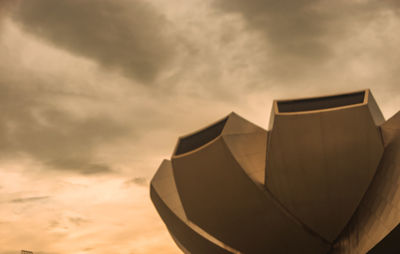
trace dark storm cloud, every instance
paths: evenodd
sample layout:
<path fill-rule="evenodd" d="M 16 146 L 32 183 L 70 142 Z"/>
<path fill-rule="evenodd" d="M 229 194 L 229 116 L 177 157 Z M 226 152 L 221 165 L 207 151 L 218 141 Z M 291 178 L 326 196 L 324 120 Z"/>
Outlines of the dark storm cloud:
<path fill-rule="evenodd" d="M 10 200 L 10 203 L 23 203 L 30 202 L 41 201 L 46 200 L 50 198 L 50 196 L 37 196 L 33 197 L 19 198 L 18 198 Z"/>
<path fill-rule="evenodd" d="M 3 18 L 10 9 L 12 7 L 13 1 L 11 0 L 0 0 L 0 26 L 1 26 L 3 19 Z M 15 1 L 14 2 L 15 4 Z"/>
<path fill-rule="evenodd" d="M 20 252 L 20 250 L 12 250 L 10 251 L 4 251 L 0 252 L 0 254 L 15 254 Z M 50 252 L 46 252 L 36 251 L 33 253 L 38 254 L 58 254 L 60 253 Z"/>
<path fill-rule="evenodd" d="M 166 20 L 154 8 L 144 1 L 140 0 L 98 0 L 94 1 L 88 0 L 21 0 L 19 6 L 13 14 L 14 19 L 27 31 L 51 42 L 75 54 L 87 57 L 96 61 L 102 66 L 110 70 L 116 69 L 122 71 L 125 75 L 146 83 L 153 81 L 169 62 L 173 55 L 173 48 L 165 36 Z"/>
<path fill-rule="evenodd" d="M 66 170 L 70 169 L 74 169 L 79 171 L 83 174 L 92 174 L 110 172 L 112 171 L 112 169 L 109 165 L 105 164 L 97 163 L 91 163 L 87 161 L 87 158 L 81 157 L 76 157 L 74 158 L 59 158 L 47 161 L 46 163 L 48 166 Z"/>
<path fill-rule="evenodd" d="M 266 0 L 252 0 L 248 1 L 234 0 L 216 0 L 216 4 L 222 9 L 229 12 L 236 12 L 241 14 L 245 19 L 250 27 L 261 31 L 272 47 L 282 55 L 288 55 L 313 60 L 321 59 L 329 55 L 329 48 L 321 41 L 329 22 L 329 17 L 314 7 L 317 1 L 311 0 L 300 0 L 296 1 L 286 0 L 280 1 Z"/>
<path fill-rule="evenodd" d="M 68 220 L 73 224 L 76 226 L 81 226 L 81 225 L 89 222 L 89 220 L 79 217 L 69 217 Z"/>
<path fill-rule="evenodd" d="M 214 4 L 218 9 L 228 13 L 236 13 L 242 16 L 246 22 L 248 28 L 259 32 L 266 43 L 268 61 L 274 67 L 273 74 L 300 74 L 305 71 L 311 71 L 335 57 L 335 45 L 345 38 L 351 36 L 367 26 L 371 20 L 376 19 L 381 11 L 397 7 L 396 1 L 350 1 L 284 0 L 279 1 L 269 0 L 251 0 L 247 1 L 237 0 L 214 0 Z"/>
<path fill-rule="evenodd" d="M 147 186 L 148 184 L 148 182 L 146 178 L 144 177 L 135 177 L 131 179 L 126 181 L 125 184 L 127 186 L 135 185 L 142 186 Z"/>
<path fill-rule="evenodd" d="M 41 82 L 31 77 L 30 81 L 22 81 L 4 80 L 5 73 L 0 78 L 0 107 L 3 111 L 0 115 L 0 158 L 16 157 L 23 155 L 28 155 L 39 161 L 49 168 L 61 170 L 71 170 L 86 174 L 108 172 L 112 170 L 109 166 L 95 160 L 94 153 L 97 148 L 127 133 L 127 127 L 123 126 L 104 115 L 94 115 L 90 117 L 82 118 L 77 117 L 68 112 L 57 108 L 51 103 L 54 91 L 48 94 L 36 84 Z"/>

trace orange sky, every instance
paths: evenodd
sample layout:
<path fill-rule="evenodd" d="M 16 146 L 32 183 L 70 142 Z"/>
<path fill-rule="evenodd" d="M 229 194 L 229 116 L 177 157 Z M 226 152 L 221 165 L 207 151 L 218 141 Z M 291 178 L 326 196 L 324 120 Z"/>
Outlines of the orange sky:
<path fill-rule="evenodd" d="M 400 57 L 400 4 L 393 0 L 350 0 L 328 1 L 300 0 L 296 1 L 186 0 L 0 0 L 0 155 L 0 254 L 20 253 L 21 248 L 44 254 L 91 254 L 114 253 L 118 254 L 179 253 L 152 205 L 149 196 L 149 182 L 162 160 L 170 156 L 178 136 L 194 131 L 234 111 L 258 125 L 267 127 L 272 99 L 312 96 L 370 88 L 387 119 L 400 109 L 399 61 Z"/>

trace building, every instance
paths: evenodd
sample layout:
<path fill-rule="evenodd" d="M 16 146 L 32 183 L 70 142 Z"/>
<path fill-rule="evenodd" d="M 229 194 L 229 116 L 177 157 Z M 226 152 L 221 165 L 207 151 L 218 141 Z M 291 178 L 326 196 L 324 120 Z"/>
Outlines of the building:
<path fill-rule="evenodd" d="M 400 253 L 400 203 L 400 111 L 386 122 L 369 89 L 345 94 L 299 99 L 274 101 L 268 130 L 258 127 L 234 113 L 200 130 L 179 139 L 171 159 L 163 161 L 151 182 L 150 193 L 152 201 L 176 243 L 184 253 L 297 253 L 318 254 L 329 253 L 336 254 L 359 253 Z"/>

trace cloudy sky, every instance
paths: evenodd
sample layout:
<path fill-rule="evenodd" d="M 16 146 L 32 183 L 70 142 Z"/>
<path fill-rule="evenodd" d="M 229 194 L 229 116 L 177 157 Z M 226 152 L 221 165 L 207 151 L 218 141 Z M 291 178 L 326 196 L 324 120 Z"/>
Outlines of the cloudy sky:
<path fill-rule="evenodd" d="M 0 0 L 0 154 L 0 254 L 18 253 L 21 248 L 44 254 L 126 254 L 179 253 L 152 205 L 149 196 L 149 181 L 163 159 L 170 156 L 178 136 L 191 132 L 234 111 L 260 126 L 267 126 L 272 99 L 312 96 L 370 88 L 387 119 L 400 109 L 400 3 L 395 0 L 279 0 L 56 0 Z"/>

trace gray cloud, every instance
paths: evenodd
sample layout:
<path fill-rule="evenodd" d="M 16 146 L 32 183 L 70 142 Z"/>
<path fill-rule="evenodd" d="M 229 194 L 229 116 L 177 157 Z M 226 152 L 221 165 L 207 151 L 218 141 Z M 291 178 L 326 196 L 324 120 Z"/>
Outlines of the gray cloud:
<path fill-rule="evenodd" d="M 0 0 L 0 30 L 2 27 L 4 18 L 13 6 L 15 3 L 15 1 L 9 0 Z"/>
<path fill-rule="evenodd" d="M 20 203 L 33 202 L 46 200 L 50 198 L 50 196 L 34 196 L 36 197 L 32 197 L 18 198 L 10 200 L 10 203 Z"/>
<path fill-rule="evenodd" d="M 148 185 L 148 182 L 146 178 L 144 177 L 135 177 L 131 179 L 126 181 L 125 184 L 127 186 L 129 186 L 133 184 L 133 185 L 146 186 Z"/>
<path fill-rule="evenodd" d="M 141 0 L 99 0 L 95 1 L 85 0 L 38 0 L 34 1 L 22 0 L 13 13 L 14 19 L 27 31 L 51 42 L 75 54 L 87 57 L 96 61 L 103 67 L 109 70 L 119 70 L 129 77 L 133 77 L 142 82 L 151 83 L 167 65 L 173 56 L 173 44 L 168 41 L 165 33 L 167 21 L 149 4 Z"/>
<path fill-rule="evenodd" d="M 298 77 L 308 73 L 315 75 L 316 70 L 336 57 L 337 52 L 335 52 L 337 44 L 345 39 L 354 35 L 369 25 L 371 21 L 379 17 L 382 11 L 392 10 L 400 5 L 394 1 L 338 1 L 302 0 L 295 1 L 287 0 L 280 1 L 266 0 L 251 0 L 247 1 L 235 0 L 214 0 L 214 7 L 227 13 L 235 13 L 241 15 L 250 29 L 259 32 L 266 44 L 266 57 L 271 69 L 269 75 L 278 75 L 280 79 Z"/>
<path fill-rule="evenodd" d="M 112 170 L 110 166 L 96 161 L 94 157 L 95 150 L 102 145 L 126 134 L 128 127 L 116 122 L 105 115 L 94 115 L 89 117 L 81 118 L 58 108 L 52 103 L 54 92 L 47 94 L 45 90 L 41 89 L 40 82 L 31 77 L 30 87 L 28 81 L 17 82 L 6 81 L 0 77 L 0 106 L 2 110 L 0 117 L 0 158 L 17 157 L 23 155 L 28 155 L 39 161 L 49 168 L 60 170 L 70 170 L 86 174 L 108 172 Z"/>
<path fill-rule="evenodd" d="M 217 5 L 222 9 L 229 12 L 236 12 L 241 14 L 245 19 L 250 27 L 262 31 L 265 37 L 271 45 L 273 49 L 279 51 L 280 55 L 284 54 L 311 60 L 323 58 L 329 55 L 329 48 L 322 42 L 321 42 L 323 35 L 327 33 L 326 29 L 330 19 L 319 10 L 313 7 L 319 1 L 310 0 L 288 1 L 290 0 L 278 1 L 272 1 L 254 0 L 250 1 L 230 0 L 217 1 Z"/>
<path fill-rule="evenodd" d="M 73 158 L 61 158 L 50 160 L 45 163 L 46 164 L 50 167 L 66 170 L 70 170 L 72 169 L 80 172 L 80 173 L 88 175 L 92 174 L 103 173 L 111 172 L 113 171 L 112 167 L 106 164 L 97 163 L 93 163 L 89 161 L 87 161 L 87 158 L 80 157 L 77 157 Z"/>
<path fill-rule="evenodd" d="M 69 217 L 68 220 L 73 224 L 76 226 L 81 226 L 81 225 L 89 222 L 90 221 L 84 218 L 78 217 Z"/>
<path fill-rule="evenodd" d="M 8 251 L 1 251 L 0 254 L 13 254 L 20 253 L 21 250 L 12 250 Z M 39 251 L 35 250 L 34 253 L 35 254 L 61 254 L 58 252 L 53 252 Z"/>
<path fill-rule="evenodd" d="M 9 251 L 4 251 L 0 252 L 0 254 L 11 254 L 20 253 L 21 250 L 11 250 Z M 43 253 L 42 251 L 42 254 L 46 254 L 48 253 Z"/>

